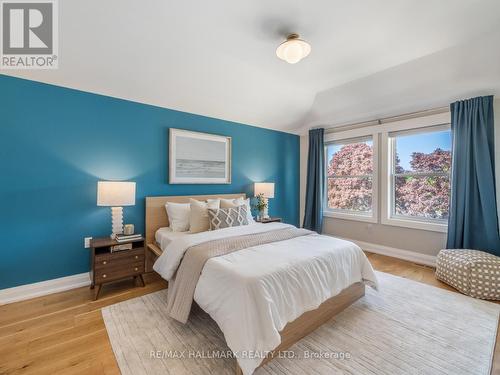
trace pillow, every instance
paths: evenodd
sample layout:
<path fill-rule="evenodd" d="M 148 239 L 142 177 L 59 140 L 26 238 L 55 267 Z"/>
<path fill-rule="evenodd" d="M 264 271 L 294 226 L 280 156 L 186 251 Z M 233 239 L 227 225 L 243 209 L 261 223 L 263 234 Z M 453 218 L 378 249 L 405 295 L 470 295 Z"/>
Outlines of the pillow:
<path fill-rule="evenodd" d="M 220 199 L 210 199 L 206 202 L 200 201 L 194 199 L 190 199 L 190 214 L 189 218 L 190 226 L 190 233 L 196 233 L 210 230 L 210 226 L 208 212 L 209 209 L 218 209 L 220 205 Z"/>
<path fill-rule="evenodd" d="M 250 198 L 245 199 L 241 197 L 240 198 L 234 199 L 221 199 L 220 202 L 220 208 L 226 208 L 237 207 L 242 205 L 246 205 L 247 214 L 247 218 L 248 224 L 251 224 L 255 222 L 252 216 L 251 208 L 250 203 Z"/>
<path fill-rule="evenodd" d="M 231 227 L 246 225 L 248 225 L 246 205 L 241 205 L 236 207 L 215 209 L 209 209 L 208 212 L 210 223 L 210 229 L 214 230 Z"/>
<path fill-rule="evenodd" d="M 243 204 L 240 202 L 236 202 L 239 200 L 237 199 L 220 199 L 220 208 L 233 208 L 239 206 Z"/>
<path fill-rule="evenodd" d="M 170 225 L 173 232 L 180 232 L 189 231 L 190 203 L 176 203 L 170 202 L 165 205 Z"/>

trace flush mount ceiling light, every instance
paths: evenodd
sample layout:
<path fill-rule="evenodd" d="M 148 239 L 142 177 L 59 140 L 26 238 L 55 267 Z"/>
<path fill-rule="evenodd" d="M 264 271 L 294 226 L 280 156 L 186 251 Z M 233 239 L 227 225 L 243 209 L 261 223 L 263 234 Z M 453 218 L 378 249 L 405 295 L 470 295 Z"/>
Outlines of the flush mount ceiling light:
<path fill-rule="evenodd" d="M 310 44 L 303 40 L 299 38 L 299 34 L 290 34 L 287 38 L 287 40 L 279 45 L 276 51 L 277 56 L 281 59 L 291 64 L 295 64 L 310 54 L 311 48 Z"/>

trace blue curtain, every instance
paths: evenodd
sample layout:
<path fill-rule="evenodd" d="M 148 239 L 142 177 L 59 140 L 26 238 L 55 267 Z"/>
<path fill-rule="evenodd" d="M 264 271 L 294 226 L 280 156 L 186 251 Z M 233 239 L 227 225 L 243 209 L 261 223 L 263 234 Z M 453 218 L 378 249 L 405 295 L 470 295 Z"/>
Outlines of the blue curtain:
<path fill-rule="evenodd" d="M 487 251 L 496 255 L 500 255 L 500 245 L 495 187 L 493 97 L 485 96 L 457 102 L 451 104 L 451 124 L 453 144 L 451 201 L 448 227 L 447 248 L 466 248 Z"/>
<path fill-rule="evenodd" d="M 313 129 L 309 131 L 309 144 L 308 157 L 307 180 L 305 204 L 305 213 L 303 227 L 321 233 L 323 220 L 323 209 L 324 187 L 325 178 L 324 175 L 325 168 L 324 153 L 324 129 Z"/>

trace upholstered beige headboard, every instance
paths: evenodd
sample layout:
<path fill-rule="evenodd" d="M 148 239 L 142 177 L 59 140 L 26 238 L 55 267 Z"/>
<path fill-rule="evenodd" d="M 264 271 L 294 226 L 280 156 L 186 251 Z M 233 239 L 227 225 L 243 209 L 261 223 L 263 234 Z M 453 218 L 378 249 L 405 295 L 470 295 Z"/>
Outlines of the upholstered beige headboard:
<path fill-rule="evenodd" d="M 242 193 L 235 194 L 200 195 L 180 196 L 168 196 L 146 197 L 145 228 L 146 244 L 148 253 L 152 252 L 157 255 L 161 250 L 155 245 L 155 233 L 159 228 L 169 226 L 169 220 L 165 208 L 165 204 L 169 202 L 180 203 L 189 203 L 190 198 L 202 201 L 204 200 L 217 198 L 234 199 L 242 197 L 246 199 L 246 194 Z M 146 271 L 151 271 L 152 263 L 154 259 L 153 254 L 148 254 L 146 261 Z"/>

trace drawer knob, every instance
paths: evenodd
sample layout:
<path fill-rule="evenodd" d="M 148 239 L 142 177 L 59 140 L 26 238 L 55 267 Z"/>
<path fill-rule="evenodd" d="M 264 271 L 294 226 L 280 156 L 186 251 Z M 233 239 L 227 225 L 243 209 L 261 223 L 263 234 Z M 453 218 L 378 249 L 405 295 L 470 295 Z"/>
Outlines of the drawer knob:
<path fill-rule="evenodd" d="M 138 267 L 136 267 L 135 266 L 134 271 L 138 271 Z"/>
<path fill-rule="evenodd" d="M 103 261 L 102 264 L 105 265 L 107 264 L 107 261 Z"/>
<path fill-rule="evenodd" d="M 135 259 L 138 259 L 138 255 L 135 255 Z"/>
<path fill-rule="evenodd" d="M 108 276 L 105 274 L 103 274 L 102 277 L 105 278 Z"/>

